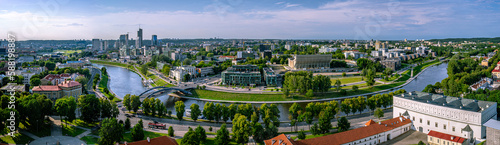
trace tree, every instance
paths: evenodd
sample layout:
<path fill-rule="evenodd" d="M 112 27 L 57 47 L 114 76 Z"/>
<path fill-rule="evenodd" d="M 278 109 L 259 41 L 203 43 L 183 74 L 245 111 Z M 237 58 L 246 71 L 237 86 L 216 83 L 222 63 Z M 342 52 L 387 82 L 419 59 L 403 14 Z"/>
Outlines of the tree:
<path fill-rule="evenodd" d="M 230 141 L 229 131 L 227 130 L 225 122 L 216 133 L 215 142 L 215 144 L 222 145 L 228 145 Z"/>
<path fill-rule="evenodd" d="M 124 124 L 124 128 L 125 130 L 129 130 L 131 126 L 130 119 L 127 117 Z"/>
<path fill-rule="evenodd" d="M 164 65 L 161 71 L 164 75 L 168 76 L 170 72 L 170 68 L 171 69 L 169 65 Z"/>
<path fill-rule="evenodd" d="M 335 87 L 337 92 L 339 92 L 341 88 L 341 81 L 337 79 L 335 83 Z"/>
<path fill-rule="evenodd" d="M 147 75 L 148 67 L 145 63 L 143 66 L 142 64 L 140 70 L 141 74 L 146 75 Z"/>
<path fill-rule="evenodd" d="M 344 99 L 341 103 L 341 108 L 340 108 L 342 112 L 343 112 L 347 115 L 349 114 L 351 110 L 349 100 L 351 99 Z"/>
<path fill-rule="evenodd" d="M 205 129 L 199 125 L 198 126 L 195 130 L 195 133 L 197 137 L 197 140 L 199 140 L 200 144 L 206 141 L 207 136 L 206 133 Z"/>
<path fill-rule="evenodd" d="M 289 91 L 288 87 L 284 86 L 282 90 L 285 97 L 288 97 L 290 94 L 290 89 Z"/>
<path fill-rule="evenodd" d="M 184 65 L 191 65 L 192 61 L 192 60 L 188 58 L 189 59 L 184 59 L 183 62 Z"/>
<path fill-rule="evenodd" d="M 107 118 L 112 117 L 113 106 L 109 100 L 104 98 L 100 98 L 99 100 L 100 110 L 100 117 L 103 118 Z"/>
<path fill-rule="evenodd" d="M 265 138 L 265 132 L 263 126 L 259 123 L 256 122 L 253 126 L 252 129 L 252 136 L 255 142 L 258 143 L 263 142 Z"/>
<path fill-rule="evenodd" d="M 238 106 L 234 104 L 230 104 L 232 105 L 229 105 L 228 109 L 229 107 L 229 110 L 230 120 L 234 120 L 234 116 L 236 115 L 238 108 Z"/>
<path fill-rule="evenodd" d="M 426 145 L 423 141 L 419 141 L 417 145 Z"/>
<path fill-rule="evenodd" d="M 136 95 L 132 95 L 131 100 L 131 106 L 133 111 L 136 112 L 137 112 L 137 109 L 138 111 L 140 105 L 141 105 L 140 97 Z"/>
<path fill-rule="evenodd" d="M 294 124 L 296 127 L 297 123 L 295 123 L 297 121 L 300 114 L 298 113 L 301 113 L 303 109 L 302 108 L 298 103 L 293 103 L 291 107 L 290 106 L 289 111 L 291 118 L 291 119 L 294 123 Z"/>
<path fill-rule="evenodd" d="M 303 129 L 301 129 L 298 134 L 297 139 L 298 137 L 301 141 L 302 140 L 306 138 L 306 135 Z"/>
<path fill-rule="evenodd" d="M 115 118 L 107 118 L 102 121 L 102 125 L 99 131 L 99 136 L 100 136 L 99 140 L 99 144 L 102 145 L 112 145 L 116 142 L 118 142 L 123 138 L 123 134 L 124 132 L 123 127 L 119 124 Z"/>
<path fill-rule="evenodd" d="M 225 121 L 229 120 L 231 115 L 230 114 L 229 107 L 227 107 L 227 106 L 223 104 L 221 107 L 222 107 L 222 121 L 227 122 Z"/>
<path fill-rule="evenodd" d="M 198 145 L 200 143 L 198 139 L 196 134 L 191 127 L 187 127 L 189 128 L 188 132 L 184 134 L 183 138 L 181 140 L 181 145 Z"/>
<path fill-rule="evenodd" d="M 373 69 L 368 69 L 367 72 L 366 76 L 366 80 L 365 80 L 368 86 L 373 86 L 375 82 L 374 77 L 375 79 L 376 72 L 375 68 L 371 68 Z"/>
<path fill-rule="evenodd" d="M 314 96 L 313 90 L 311 89 L 309 89 L 305 95 L 307 95 L 305 96 L 310 98 Z"/>
<path fill-rule="evenodd" d="M 165 111 L 166 107 L 165 106 L 161 100 L 157 98 L 156 101 L 156 108 L 158 109 L 155 109 L 159 112 L 156 114 L 160 117 L 163 117 L 165 115 Z"/>
<path fill-rule="evenodd" d="M 185 74 L 183 77 L 183 81 L 186 82 L 190 80 L 191 76 L 190 74 Z"/>
<path fill-rule="evenodd" d="M 157 108 L 156 103 L 156 102 L 154 98 L 152 98 L 149 100 L 149 104 L 151 115 L 151 116 L 155 117 L 157 109 L 156 111 Z M 157 98 L 155 98 L 159 100 L 158 101 L 160 100 Z"/>
<path fill-rule="evenodd" d="M 346 73 L 344 71 L 342 74 L 342 77 L 345 77 L 346 75 Z"/>
<path fill-rule="evenodd" d="M 174 131 L 172 126 L 169 126 L 168 130 L 168 134 L 170 137 L 174 137 L 175 135 L 174 136 Z"/>
<path fill-rule="evenodd" d="M 319 129 L 321 134 L 326 133 L 330 132 L 329 131 L 332 127 L 331 122 L 331 118 L 334 118 L 331 115 L 330 111 L 327 110 L 331 110 L 331 108 L 330 106 L 326 108 L 326 110 L 321 112 L 320 115 L 318 123 L 319 125 Z"/>
<path fill-rule="evenodd" d="M 195 123 L 198 118 L 200 114 L 201 116 L 201 110 L 199 109 L 199 105 L 195 103 L 194 103 L 190 106 L 191 112 L 191 119 L 195 121 Z"/>
<path fill-rule="evenodd" d="M 384 113 L 382 109 L 381 108 L 377 108 L 374 113 L 374 116 L 380 120 L 381 117 L 384 117 Z"/>
<path fill-rule="evenodd" d="M 149 115 L 151 112 L 151 107 L 149 102 L 151 101 L 149 100 L 153 98 L 145 98 L 142 102 L 142 108 L 143 112 L 145 115 Z"/>
<path fill-rule="evenodd" d="M 214 120 L 214 111 L 215 107 L 213 103 L 214 102 L 206 102 L 204 106 L 203 112 L 202 112 L 204 117 L 208 120 L 210 120 L 208 121 Z"/>
<path fill-rule="evenodd" d="M 175 102 L 175 108 L 177 113 L 176 114 L 178 120 L 180 121 L 184 118 L 182 118 L 184 115 L 185 110 L 185 106 L 183 102 L 182 101 L 179 101 Z"/>
<path fill-rule="evenodd" d="M 138 141 L 143 140 L 145 136 L 144 133 L 142 125 L 141 122 L 142 123 L 142 118 L 140 121 L 141 123 L 139 123 L 134 126 L 131 131 L 131 135 L 134 141 Z"/>
<path fill-rule="evenodd" d="M 97 121 L 98 117 L 100 117 L 99 115 L 95 115 L 100 113 L 100 102 L 98 98 L 93 95 L 89 94 L 87 95 L 83 95 L 79 97 L 78 101 L 78 105 L 80 109 L 81 113 L 80 119 L 88 123 L 95 122 Z"/>
<path fill-rule="evenodd" d="M 361 113 L 366 109 L 366 102 L 365 100 L 366 98 L 362 96 L 358 96 L 357 100 L 356 98 L 357 104 L 357 111 Z"/>
<path fill-rule="evenodd" d="M 319 130 L 319 127 L 317 123 L 314 123 L 313 126 L 310 127 L 310 132 L 314 135 L 316 135 L 321 134 Z"/>
<path fill-rule="evenodd" d="M 32 78 L 30 81 L 30 85 L 33 86 L 39 86 L 41 82 L 40 78 Z"/>
<path fill-rule="evenodd" d="M 236 113 L 234 120 L 232 121 L 233 123 L 232 131 L 233 133 L 233 140 L 238 143 L 247 143 L 250 135 L 250 124 L 248 120 L 247 121 L 247 117 L 238 113 L 237 115 Z"/>
<path fill-rule="evenodd" d="M 132 110 L 131 101 L 132 101 L 130 95 L 131 94 L 126 94 L 123 98 L 123 103 L 127 110 L 130 110 L 128 111 Z"/>
<path fill-rule="evenodd" d="M 376 102 L 377 104 L 376 98 L 372 96 L 371 98 L 370 96 L 367 100 L 367 104 L 368 108 L 372 111 L 374 111 L 374 110 L 377 106 Z"/>
<path fill-rule="evenodd" d="M 338 124 L 338 130 L 339 132 L 346 131 L 350 128 L 350 124 L 345 116 L 342 116 L 339 120 L 337 126 Z"/>
<path fill-rule="evenodd" d="M 213 115 L 216 122 L 218 123 L 222 115 L 222 106 L 218 103 L 216 104 L 215 105 L 215 109 L 213 111 Z"/>
<path fill-rule="evenodd" d="M 76 116 L 75 112 L 77 108 L 77 104 L 75 98 L 73 97 L 67 96 L 56 100 L 55 106 L 54 107 L 58 115 L 59 114 L 61 116 L 65 116 L 67 121 L 71 122 L 72 121 L 76 118 Z"/>
<path fill-rule="evenodd" d="M 359 88 L 358 87 L 357 85 L 353 85 L 352 88 L 353 92 L 357 92 Z"/>

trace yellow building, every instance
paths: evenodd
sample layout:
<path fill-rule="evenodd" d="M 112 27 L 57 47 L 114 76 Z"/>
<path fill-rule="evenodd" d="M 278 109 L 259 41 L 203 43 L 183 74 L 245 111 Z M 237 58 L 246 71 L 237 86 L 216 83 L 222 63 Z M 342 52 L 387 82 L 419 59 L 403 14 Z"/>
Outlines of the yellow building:
<path fill-rule="evenodd" d="M 447 134 L 431 130 L 428 134 L 427 138 L 429 139 L 427 140 L 430 145 L 467 145 L 469 144 L 467 139 L 460 137 Z"/>
<path fill-rule="evenodd" d="M 82 94 L 82 86 L 79 82 L 73 81 L 64 81 L 63 83 L 56 85 L 45 85 L 37 86 L 33 87 L 32 92 L 35 93 L 46 95 L 49 99 L 55 100 L 62 97 L 67 96 L 71 96 L 76 98 Z"/>

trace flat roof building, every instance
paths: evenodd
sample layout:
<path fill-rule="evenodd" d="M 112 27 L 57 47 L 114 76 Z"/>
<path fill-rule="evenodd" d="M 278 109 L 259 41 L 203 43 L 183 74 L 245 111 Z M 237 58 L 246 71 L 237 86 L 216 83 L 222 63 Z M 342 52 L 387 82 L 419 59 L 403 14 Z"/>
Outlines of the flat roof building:
<path fill-rule="evenodd" d="M 289 58 L 288 59 L 289 67 L 293 69 L 316 69 L 320 68 L 322 69 L 326 68 L 330 68 L 330 63 L 332 59 L 332 55 L 328 54 L 323 54 L 325 55 L 294 55 L 293 57 Z"/>
<path fill-rule="evenodd" d="M 402 115 L 407 116 L 411 119 L 416 130 L 428 134 L 431 130 L 443 133 L 464 138 L 473 143 L 477 141 L 483 141 L 486 137 L 486 128 L 482 125 L 488 120 L 497 115 L 497 102 L 481 101 L 463 98 L 451 97 L 442 95 L 413 91 L 415 92 L 411 92 L 393 96 L 393 115 L 395 116 Z"/>
<path fill-rule="evenodd" d="M 244 86 L 255 85 L 261 85 L 263 84 L 262 80 L 262 76 L 259 70 L 259 67 L 255 65 L 233 65 L 226 70 L 221 73 L 222 80 L 222 84 L 225 85 L 240 85 Z"/>

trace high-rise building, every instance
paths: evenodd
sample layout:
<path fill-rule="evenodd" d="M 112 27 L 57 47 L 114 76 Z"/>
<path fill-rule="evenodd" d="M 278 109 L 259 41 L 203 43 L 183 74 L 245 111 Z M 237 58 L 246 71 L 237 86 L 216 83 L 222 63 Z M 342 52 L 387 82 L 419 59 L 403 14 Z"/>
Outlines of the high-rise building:
<path fill-rule="evenodd" d="M 105 50 L 107 50 L 109 45 L 107 40 L 105 41 L 103 41 L 103 45 L 102 49 Z"/>
<path fill-rule="evenodd" d="M 151 45 L 156 46 L 158 45 L 157 35 L 152 35 L 151 44 Z"/>
<path fill-rule="evenodd" d="M 135 42 L 135 47 L 136 49 L 140 49 L 141 47 L 141 43 L 140 38 L 137 38 Z"/>
<path fill-rule="evenodd" d="M 135 48 L 139 48 L 142 47 L 143 43 L 142 45 L 143 36 L 143 32 L 141 28 L 139 28 L 138 32 L 137 30 L 138 43 L 139 45 Z M 137 46 L 137 43 L 136 44 Z"/>
<path fill-rule="evenodd" d="M 119 46 L 117 47 L 121 48 L 123 46 L 127 46 L 128 49 L 128 42 L 129 38 L 128 34 L 122 34 L 121 36 L 120 34 Z"/>
<path fill-rule="evenodd" d="M 92 39 L 92 50 L 100 50 L 101 48 L 101 40 L 99 39 Z"/>

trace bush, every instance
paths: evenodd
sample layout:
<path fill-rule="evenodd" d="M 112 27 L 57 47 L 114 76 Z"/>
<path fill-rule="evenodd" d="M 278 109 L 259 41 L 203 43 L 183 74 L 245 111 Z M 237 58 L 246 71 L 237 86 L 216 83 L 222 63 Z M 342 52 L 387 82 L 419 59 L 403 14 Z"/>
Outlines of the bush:
<path fill-rule="evenodd" d="M 214 130 L 213 129 L 210 125 L 209 130 L 210 131 Z"/>
<path fill-rule="evenodd" d="M 170 137 L 174 137 L 174 131 L 172 126 L 171 125 L 168 129 L 168 134 Z"/>
<path fill-rule="evenodd" d="M 306 135 L 303 129 L 302 128 L 299 132 L 297 137 L 302 140 L 306 138 Z"/>

